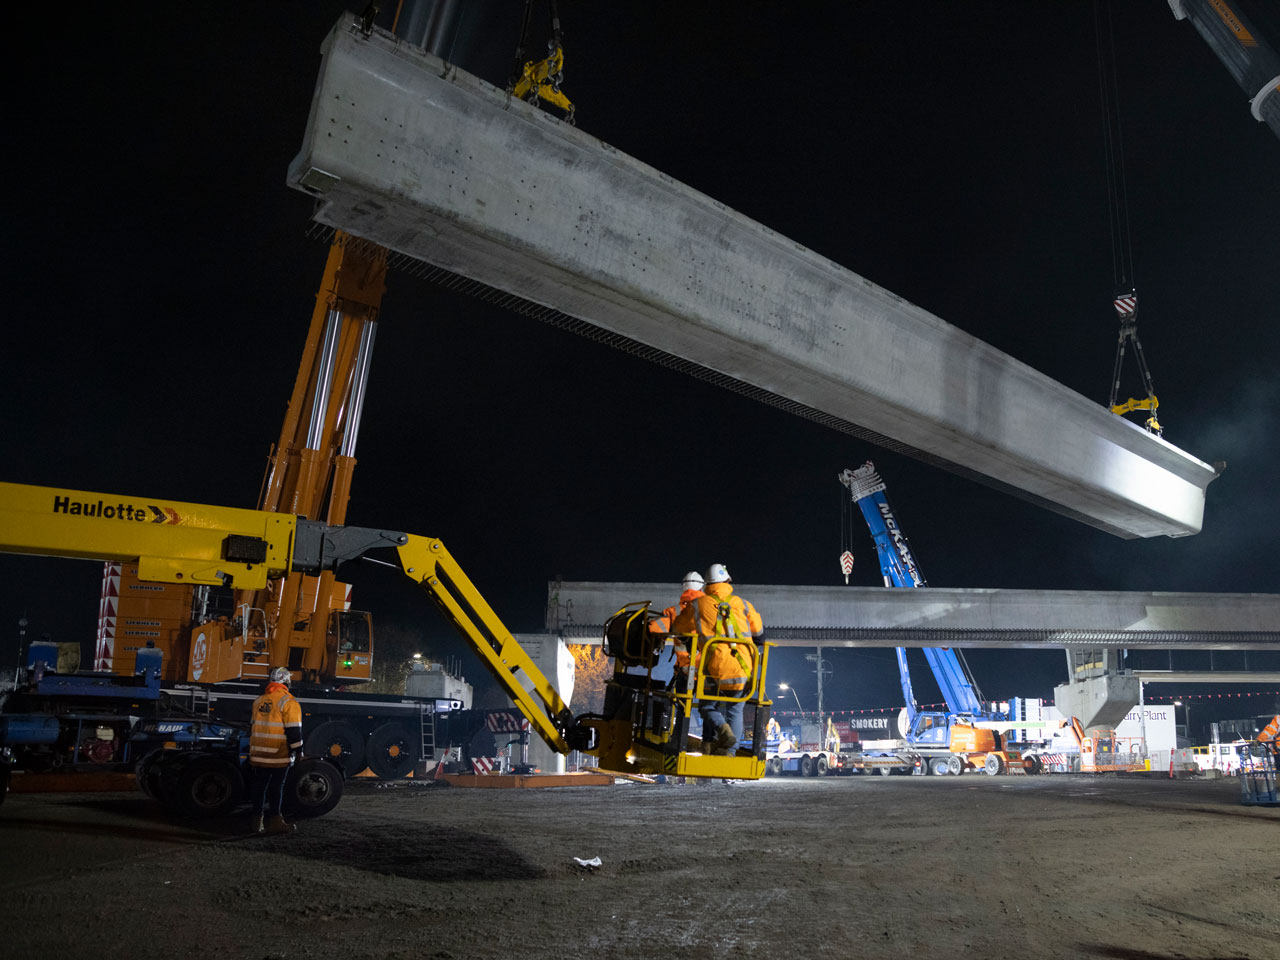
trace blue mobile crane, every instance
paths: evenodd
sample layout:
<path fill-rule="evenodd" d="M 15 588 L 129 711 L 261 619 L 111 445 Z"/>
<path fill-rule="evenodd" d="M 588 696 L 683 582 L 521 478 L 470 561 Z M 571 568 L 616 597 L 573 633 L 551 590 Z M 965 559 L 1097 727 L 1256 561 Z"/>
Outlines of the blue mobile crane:
<path fill-rule="evenodd" d="M 1025 771 L 1021 751 L 1007 749 L 1000 734 L 983 724 L 1008 719 L 1006 715 L 988 709 L 958 649 L 925 646 L 923 651 L 947 705 L 947 711 L 920 711 L 913 690 L 904 647 L 896 647 L 896 654 L 906 711 L 902 744 L 891 749 L 864 752 L 861 769 L 886 774 L 895 771 L 958 775 L 970 769 L 982 769 L 991 774 Z M 842 471 L 839 478 L 864 516 L 875 543 L 886 588 L 920 588 L 928 585 L 886 498 L 885 485 L 870 460 L 860 468 Z"/>

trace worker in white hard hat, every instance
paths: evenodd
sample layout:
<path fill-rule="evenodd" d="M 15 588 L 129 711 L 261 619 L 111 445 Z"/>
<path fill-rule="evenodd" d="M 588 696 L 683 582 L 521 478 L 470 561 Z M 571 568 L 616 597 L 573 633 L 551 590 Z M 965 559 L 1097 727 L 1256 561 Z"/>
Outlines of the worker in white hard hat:
<path fill-rule="evenodd" d="M 649 626 L 651 633 L 665 635 L 669 634 L 671 625 L 688 605 L 699 597 L 703 596 L 704 577 L 696 571 L 689 571 L 683 576 L 681 584 L 681 592 L 678 603 L 667 607 L 661 614 L 650 621 Z M 688 644 L 681 638 L 676 637 L 674 647 L 676 665 L 673 676 L 673 684 L 679 693 L 683 693 L 687 690 L 688 672 L 690 657 Z M 691 724 L 690 733 L 694 732 Z"/>
<path fill-rule="evenodd" d="M 703 596 L 705 583 L 702 575 L 696 571 L 690 571 L 684 575 L 681 585 L 681 592 L 678 603 L 665 608 L 662 614 L 650 621 L 649 630 L 654 633 L 667 634 L 671 632 L 671 625 L 685 608 L 698 597 Z M 688 648 L 677 640 L 676 647 L 677 668 L 687 669 L 689 662 Z"/>
<path fill-rule="evenodd" d="M 733 593 L 732 578 L 723 564 L 711 564 L 706 574 L 704 595 L 691 602 L 672 622 L 672 634 L 695 634 L 705 642 L 714 636 L 731 638 L 730 642 L 717 642 L 710 645 L 701 670 L 706 678 L 703 694 L 742 696 L 754 673 L 757 642 L 762 642 L 764 629 L 762 619 L 751 603 Z M 702 700 L 698 706 L 706 723 L 716 731 L 712 753 L 731 756 L 742 736 L 743 701 Z M 732 642 L 732 638 L 741 638 L 744 642 Z"/>
<path fill-rule="evenodd" d="M 288 668 L 278 667 L 271 671 L 270 680 L 263 694 L 253 703 L 250 745 L 251 795 L 255 811 L 254 832 L 285 833 L 294 831 L 297 827 L 284 821 L 281 809 L 285 782 L 289 768 L 295 760 L 301 757 L 303 749 L 301 707 L 289 690 L 292 677 Z"/>

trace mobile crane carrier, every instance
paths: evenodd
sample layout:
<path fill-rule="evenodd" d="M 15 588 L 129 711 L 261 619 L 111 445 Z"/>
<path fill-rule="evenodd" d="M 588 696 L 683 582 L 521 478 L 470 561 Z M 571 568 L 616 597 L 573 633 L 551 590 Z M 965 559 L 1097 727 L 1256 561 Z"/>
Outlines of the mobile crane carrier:
<path fill-rule="evenodd" d="M 865 772 L 912 772 L 958 775 L 977 768 L 991 774 L 1027 772 L 1021 750 L 1009 748 L 995 728 L 1008 718 L 985 707 L 966 666 L 954 648 L 924 647 L 925 656 L 947 704 L 947 711 L 920 711 L 913 692 L 905 648 L 896 647 L 896 655 L 905 705 L 905 719 L 901 730 L 903 741 L 887 747 L 863 749 L 862 758 L 854 764 Z M 847 469 L 838 476 L 866 520 L 875 543 L 886 588 L 922 588 L 927 584 L 885 495 L 885 485 L 870 461 L 854 471 Z"/>
<path fill-rule="evenodd" d="M 574 749 L 598 757 L 602 768 L 626 773 L 757 779 L 766 771 L 764 746 L 770 703 L 765 697 L 768 644 L 764 645 L 748 687 L 739 696 L 704 695 L 700 651 L 730 638 L 689 639 L 695 670 L 691 684 L 673 688 L 652 674 L 669 639 L 648 626 L 657 616 L 646 601 L 627 605 L 605 624 L 604 651 L 615 660 L 601 713 L 573 716 L 558 692 L 500 620 L 440 540 L 395 531 L 328 524 L 287 513 L 221 507 L 0 482 L 0 550 L 13 553 L 90 559 L 131 558 L 140 582 L 185 584 L 242 591 L 269 590 L 290 574 L 331 577 L 342 563 L 390 551 L 403 574 L 423 589 L 464 638 L 539 736 L 561 754 Z M 123 676 L 98 673 L 61 677 L 37 669 L 32 688 L 9 700 L 1 730 L 10 748 L 49 744 L 90 722 L 126 729 L 130 738 L 182 730 L 185 742 L 166 741 L 139 773 L 143 784 L 174 785 L 179 803 L 194 811 L 212 811 L 215 804 L 199 798 L 217 798 L 218 813 L 234 802 L 239 770 L 226 759 L 225 744 L 243 733 L 230 724 L 209 722 L 192 731 L 190 711 L 175 711 L 160 694 L 161 650 L 143 647 L 135 656 L 136 672 Z M 751 703 L 755 750 L 740 749 L 735 756 L 714 756 L 685 750 L 695 698 Z M 249 609 L 243 607 L 235 617 L 213 617 L 194 627 L 191 654 L 216 678 L 224 664 L 242 662 L 248 640 Z M 214 740 L 225 745 L 218 763 L 197 748 Z M 203 777 L 183 777 L 198 753 Z"/>

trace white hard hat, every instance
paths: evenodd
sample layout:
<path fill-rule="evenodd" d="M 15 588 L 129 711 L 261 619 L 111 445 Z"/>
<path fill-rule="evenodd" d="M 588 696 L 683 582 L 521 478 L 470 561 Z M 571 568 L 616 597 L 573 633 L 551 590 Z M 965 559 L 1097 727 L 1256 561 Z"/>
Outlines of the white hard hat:
<path fill-rule="evenodd" d="M 278 667 L 271 670 L 269 681 L 288 685 L 291 682 L 292 676 L 288 668 L 282 667 Z"/>
<path fill-rule="evenodd" d="M 682 589 L 693 589 L 700 590 L 704 587 L 705 583 L 703 576 L 696 571 L 689 571 L 683 576 Z"/>
<path fill-rule="evenodd" d="M 711 584 L 725 582 L 731 582 L 732 578 L 723 564 L 716 563 L 711 565 L 708 569 L 706 576 L 706 582 Z"/>

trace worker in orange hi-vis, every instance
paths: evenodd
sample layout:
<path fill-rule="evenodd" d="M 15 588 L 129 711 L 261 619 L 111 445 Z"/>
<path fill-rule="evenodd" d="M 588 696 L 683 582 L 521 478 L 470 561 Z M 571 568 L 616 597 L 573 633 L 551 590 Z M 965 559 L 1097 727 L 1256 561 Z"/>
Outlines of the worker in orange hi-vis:
<path fill-rule="evenodd" d="M 272 670 L 266 690 L 253 704 L 249 759 L 252 775 L 251 787 L 256 816 L 253 826 L 254 832 L 285 833 L 294 831 L 297 827 L 284 821 L 282 813 L 283 790 L 289 767 L 301 756 L 303 746 L 300 705 L 288 690 L 292 675 L 287 668 L 279 667 Z"/>
<path fill-rule="evenodd" d="M 693 600 L 671 624 L 671 634 L 696 635 L 704 640 L 714 637 L 741 638 L 744 642 L 719 642 L 711 645 L 701 668 L 706 678 L 704 689 L 700 693 L 714 695 L 741 695 L 751 681 L 754 671 L 757 643 L 763 643 L 763 620 L 750 602 L 734 594 L 729 573 L 723 564 L 716 563 L 708 569 L 704 595 Z M 731 756 L 742 735 L 743 702 L 704 700 L 698 705 L 704 721 L 716 731 L 712 754 Z"/>
<path fill-rule="evenodd" d="M 1257 740 L 1267 745 L 1273 755 L 1280 759 L 1280 714 L 1276 714 L 1257 736 Z"/>
<path fill-rule="evenodd" d="M 667 634 L 671 632 L 671 625 L 691 602 L 704 595 L 704 578 L 696 571 L 690 571 L 684 575 L 681 586 L 682 590 L 678 603 L 664 609 L 663 614 L 650 621 L 649 628 L 652 633 Z M 687 646 L 677 638 L 676 645 L 676 663 L 679 670 L 687 670 L 690 660 Z"/>
<path fill-rule="evenodd" d="M 663 613 L 649 622 L 649 629 L 652 634 L 666 635 L 670 633 L 671 625 L 688 605 L 699 597 L 703 596 L 704 578 L 696 571 L 690 571 L 684 575 L 681 586 L 682 590 L 678 603 L 664 609 Z M 676 637 L 675 642 L 676 667 L 672 679 L 673 685 L 680 694 L 686 692 L 688 683 L 688 670 L 690 662 L 689 648 L 683 638 Z M 693 728 L 691 722 L 690 727 L 691 734 Z M 704 739 L 708 731 L 704 730 Z"/>

